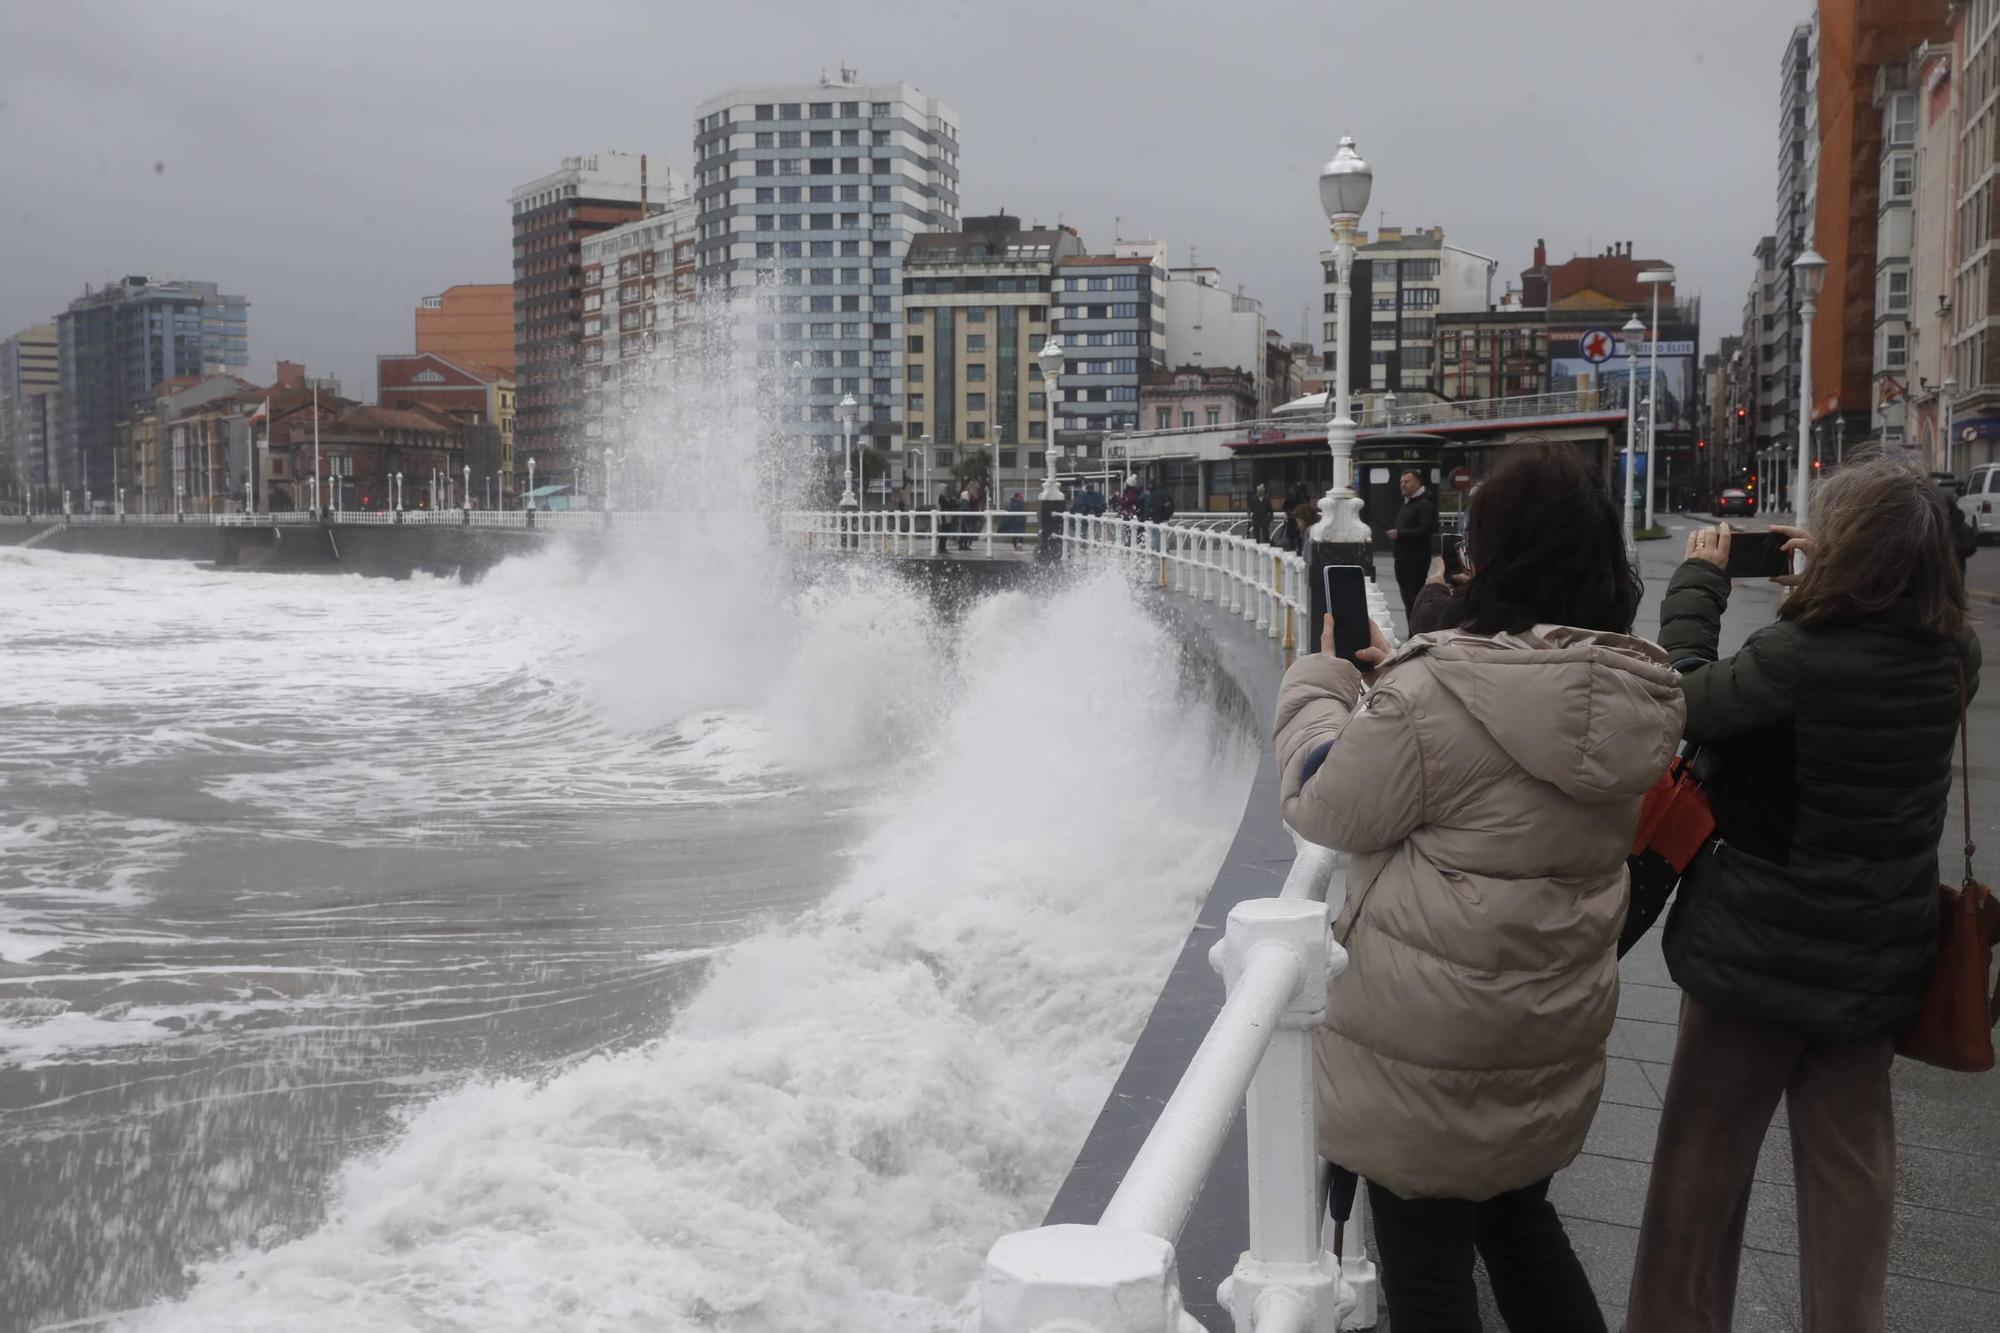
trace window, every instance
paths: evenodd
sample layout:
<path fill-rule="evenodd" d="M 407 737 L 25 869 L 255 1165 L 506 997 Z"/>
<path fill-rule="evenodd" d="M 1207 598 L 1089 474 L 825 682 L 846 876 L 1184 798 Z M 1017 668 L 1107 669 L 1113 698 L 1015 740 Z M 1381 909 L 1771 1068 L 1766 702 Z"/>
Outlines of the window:
<path fill-rule="evenodd" d="M 968 363 L 964 366 L 966 382 L 984 382 L 986 378 L 986 366 L 982 363 Z"/>
<path fill-rule="evenodd" d="M 778 188 L 778 202 L 783 203 L 797 203 L 801 201 L 801 191 L 799 186 L 787 186 Z"/>
<path fill-rule="evenodd" d="M 756 104 L 754 108 L 754 119 L 759 120 L 773 120 L 773 104 Z"/>
<path fill-rule="evenodd" d="M 800 132 L 795 131 L 783 131 L 778 133 L 778 146 L 794 148 L 800 146 Z"/>
<path fill-rule="evenodd" d="M 913 363 L 906 368 L 906 381 L 910 383 L 924 383 L 924 366 L 920 363 Z"/>
<path fill-rule="evenodd" d="M 982 421 L 968 421 L 965 425 L 966 438 L 970 440 L 982 440 L 986 438 L 986 423 Z"/>
<path fill-rule="evenodd" d="M 832 103 L 819 102 L 810 104 L 810 117 L 815 119 L 832 118 Z"/>
<path fill-rule="evenodd" d="M 759 148 L 770 148 L 774 146 L 774 136 L 772 132 L 765 131 L 754 134 L 754 147 Z"/>
<path fill-rule="evenodd" d="M 1190 410 L 1183 410 L 1180 414 L 1180 423 L 1182 428 L 1192 428 L 1194 424 L 1194 413 Z"/>
<path fill-rule="evenodd" d="M 1886 275 L 1887 282 L 1886 299 L 1887 309 L 1892 312 L 1907 312 L 1909 305 L 1910 273 L 1905 270 L 1893 270 Z"/>
<path fill-rule="evenodd" d="M 834 325 L 830 322 L 814 322 L 809 325 L 809 336 L 816 338 L 831 338 L 834 334 Z"/>
<path fill-rule="evenodd" d="M 1899 333 L 1889 333 L 1885 335 L 1884 350 L 1884 367 L 1891 371 L 1905 370 L 1907 363 L 1907 335 Z"/>
<path fill-rule="evenodd" d="M 809 142 L 810 146 L 819 147 L 829 147 L 833 145 L 833 135 L 831 131 L 814 131 L 810 133 Z"/>
<path fill-rule="evenodd" d="M 1897 154 L 1891 159 L 1890 168 L 1889 198 L 1897 200 L 1910 198 L 1913 192 L 1914 174 L 1914 158 L 1908 154 Z"/>
<path fill-rule="evenodd" d="M 1205 424 L 1210 427 L 1214 427 L 1220 424 L 1220 409 L 1216 407 L 1207 407 L 1205 411 Z"/>
<path fill-rule="evenodd" d="M 968 393 L 966 397 L 966 408 L 968 412 L 986 410 L 986 395 L 982 393 Z"/>
<path fill-rule="evenodd" d="M 779 242 L 779 255 L 784 258 L 799 258 L 802 254 L 800 242 L 794 241 Z"/>
<path fill-rule="evenodd" d="M 987 340 L 985 334 L 968 334 L 966 340 L 966 352 L 983 352 L 987 350 Z"/>
<path fill-rule="evenodd" d="M 1173 409 L 1163 407 L 1156 409 L 1156 430 L 1166 430 L 1171 428 Z"/>

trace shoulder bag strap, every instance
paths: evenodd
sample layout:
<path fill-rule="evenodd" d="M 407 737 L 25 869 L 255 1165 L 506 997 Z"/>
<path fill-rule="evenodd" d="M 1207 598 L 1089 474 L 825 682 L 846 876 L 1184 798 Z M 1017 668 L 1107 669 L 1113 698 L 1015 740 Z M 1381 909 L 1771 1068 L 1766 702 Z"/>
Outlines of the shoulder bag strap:
<path fill-rule="evenodd" d="M 1969 892 L 1975 884 L 1973 862 L 1975 851 L 1970 810 L 1968 702 L 1963 657 L 1955 657 L 1958 691 L 1961 748 L 1960 787 L 1964 834 L 1964 874 L 1962 884 Z"/>

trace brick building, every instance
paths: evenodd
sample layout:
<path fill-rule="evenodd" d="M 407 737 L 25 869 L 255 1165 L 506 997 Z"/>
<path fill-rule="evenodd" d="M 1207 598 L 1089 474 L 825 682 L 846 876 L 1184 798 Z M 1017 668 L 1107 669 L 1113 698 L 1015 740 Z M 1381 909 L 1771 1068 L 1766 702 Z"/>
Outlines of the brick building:
<path fill-rule="evenodd" d="M 478 471 L 474 486 L 482 496 L 492 489 L 498 507 L 509 507 L 514 491 L 510 482 L 515 467 L 516 391 L 512 375 L 494 367 L 428 352 L 379 356 L 377 360 L 378 398 L 382 407 L 410 410 L 425 408 L 457 422 L 461 427 L 491 427 L 497 434 L 498 455 Z"/>
<path fill-rule="evenodd" d="M 452 359 L 487 366 L 512 375 L 516 369 L 516 349 L 514 339 L 513 287 L 509 284 L 457 284 L 437 295 L 424 297 L 414 312 L 414 351 L 433 352 Z"/>

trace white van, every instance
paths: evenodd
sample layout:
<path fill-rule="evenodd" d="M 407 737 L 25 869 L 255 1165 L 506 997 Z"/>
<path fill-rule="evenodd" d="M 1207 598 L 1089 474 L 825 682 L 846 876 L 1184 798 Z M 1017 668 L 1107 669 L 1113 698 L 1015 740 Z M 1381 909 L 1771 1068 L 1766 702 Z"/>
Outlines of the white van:
<path fill-rule="evenodd" d="M 1964 492 L 1957 502 L 1963 514 L 1979 535 L 1981 541 L 2000 539 L 2000 464 L 1984 464 L 1973 469 Z"/>

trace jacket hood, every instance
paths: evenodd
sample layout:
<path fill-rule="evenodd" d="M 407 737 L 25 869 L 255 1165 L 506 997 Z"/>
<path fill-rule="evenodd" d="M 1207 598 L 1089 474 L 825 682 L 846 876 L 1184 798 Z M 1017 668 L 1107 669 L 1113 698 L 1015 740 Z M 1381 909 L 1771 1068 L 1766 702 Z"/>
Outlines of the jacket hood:
<path fill-rule="evenodd" d="M 1404 653 L 1424 655 L 1435 678 L 1525 771 L 1580 802 L 1615 801 L 1643 795 L 1670 764 L 1683 731 L 1685 711 L 1680 681 L 1662 648 L 1636 637 L 1544 624 L 1522 633 L 1480 637 L 1450 630 L 1413 639 Z"/>

